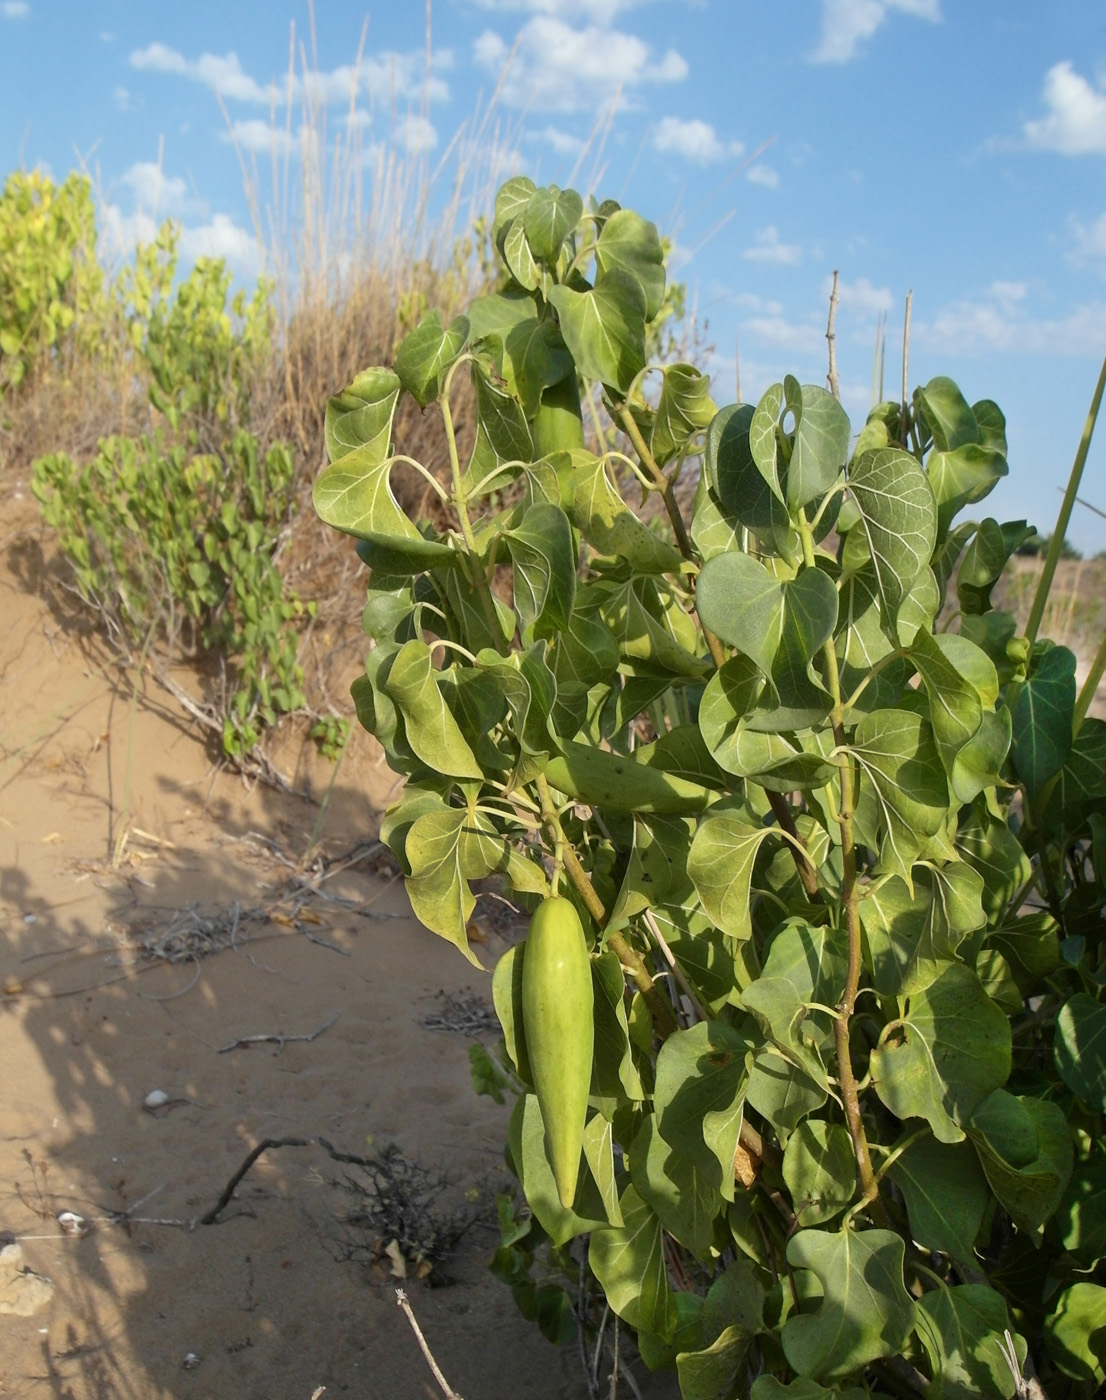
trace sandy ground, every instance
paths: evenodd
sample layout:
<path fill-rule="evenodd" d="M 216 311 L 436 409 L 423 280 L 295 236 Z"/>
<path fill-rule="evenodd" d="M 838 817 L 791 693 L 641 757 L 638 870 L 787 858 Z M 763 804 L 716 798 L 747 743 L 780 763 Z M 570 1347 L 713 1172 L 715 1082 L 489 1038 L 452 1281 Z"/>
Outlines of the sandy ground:
<path fill-rule="evenodd" d="M 338 1150 L 362 1154 L 387 1144 L 452 1179 L 442 1204 L 453 1208 L 477 1191 L 480 1217 L 445 1268 L 448 1285 L 406 1284 L 440 1367 L 461 1396 L 570 1400 L 586 1394 L 575 1349 L 557 1350 L 518 1314 L 508 1289 L 487 1273 L 507 1111 L 471 1091 L 467 1035 L 430 1030 L 424 1022 L 447 1009 L 441 994 L 490 998 L 490 981 L 412 919 L 401 882 L 369 848 L 392 781 L 367 736 L 358 734 L 338 778 L 320 841 L 323 858 L 303 863 L 320 808 L 216 772 L 202 742 L 155 690 L 136 697 L 88 635 L 46 603 L 33 513 L 8 518 L 0 574 L 0 1234 L 20 1242 L 27 1267 L 53 1280 L 53 1298 L 31 1317 L 0 1316 L 0 1396 L 101 1400 L 308 1400 L 318 1388 L 367 1400 L 439 1395 L 396 1299 L 388 1259 L 372 1267 L 344 1260 L 339 1212 L 351 1201 L 327 1182 L 343 1172 L 318 1146 L 273 1148 L 249 1172 L 220 1223 L 181 1228 L 209 1211 L 251 1148 L 265 1138 L 325 1136 Z M 232 945 L 213 955 L 170 962 L 164 953 L 193 947 L 201 929 Z M 482 952 L 490 968 L 510 935 L 490 928 Z M 320 793 L 333 770 L 318 763 L 296 774 Z M 86 1218 L 88 1234 L 65 1235 L 57 1220 L 67 1210 Z M 314 1039 L 239 1044 L 248 1035 L 308 1035 L 326 1026 Z M 143 1102 L 159 1089 L 170 1102 L 152 1113 Z M 647 1395 L 674 1394 L 668 1381 L 654 1381 Z M 143 941 L 164 955 L 141 957 Z"/>

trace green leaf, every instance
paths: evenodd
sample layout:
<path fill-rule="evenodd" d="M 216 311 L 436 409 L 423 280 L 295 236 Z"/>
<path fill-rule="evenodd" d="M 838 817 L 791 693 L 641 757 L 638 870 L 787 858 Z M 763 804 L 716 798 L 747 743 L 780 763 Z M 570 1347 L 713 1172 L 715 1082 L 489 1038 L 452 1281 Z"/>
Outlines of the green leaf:
<path fill-rule="evenodd" d="M 467 317 L 457 316 L 447 328 L 443 328 L 439 312 L 434 310 L 424 317 L 417 327 L 407 335 L 396 350 L 394 362 L 395 372 L 405 389 L 409 391 L 423 409 L 438 396 L 440 377 L 461 353 L 469 339 L 470 323 Z"/>
<path fill-rule="evenodd" d="M 555 262 L 565 239 L 576 226 L 583 214 L 583 201 L 578 193 L 571 189 L 564 190 L 552 185 L 534 190 L 527 202 L 522 216 L 527 240 L 535 256 L 551 264 Z"/>
<path fill-rule="evenodd" d="M 781 1139 L 793 1131 L 803 1119 L 820 1108 L 827 1098 L 827 1091 L 774 1049 L 767 1048 L 758 1053 L 753 1063 L 746 1094 L 746 1101 L 775 1128 Z"/>
<path fill-rule="evenodd" d="M 668 1339 L 676 1328 L 678 1317 L 669 1284 L 664 1255 L 662 1225 L 656 1214 L 641 1198 L 632 1184 L 626 1187 L 620 1199 L 624 1224 L 621 1228 L 600 1228 L 592 1233 L 587 1259 L 611 1308 L 630 1326 Z"/>
<path fill-rule="evenodd" d="M 911 454 L 897 448 L 886 448 L 863 454 L 852 462 L 848 479 L 849 489 L 860 515 L 854 530 L 862 533 L 874 567 L 876 586 L 882 603 L 881 626 L 893 645 L 898 645 L 897 623 L 900 607 L 915 580 L 928 565 L 936 542 L 937 512 L 933 492 L 921 466 Z"/>
<path fill-rule="evenodd" d="M 836 1004 L 846 979 L 847 961 L 844 937 L 837 929 L 810 926 L 797 918 L 786 922 L 773 939 L 760 976 L 741 992 L 741 1005 L 756 1016 L 765 1034 L 783 1054 L 823 1090 L 828 1084 L 824 1058 L 832 1049 L 832 1035 L 827 1012 L 822 1008 Z"/>
<path fill-rule="evenodd" d="M 962 1286 L 937 1288 L 922 1295 L 916 1305 L 916 1329 L 930 1363 L 933 1380 L 926 1393 L 935 1400 L 1009 1400 L 1013 1379 L 1002 1345 L 1004 1332 L 1012 1328 L 1007 1306 L 1001 1294 L 984 1284 L 968 1284 Z M 1014 1337 L 1018 1362 L 1024 1366 L 1026 1348 L 1024 1338 Z"/>
<path fill-rule="evenodd" d="M 366 465 L 376 465 L 385 461 L 390 454 L 390 439 L 397 400 L 402 387 L 398 377 L 391 369 L 373 368 L 360 373 L 343 393 L 328 399 L 325 416 L 325 440 L 329 461 L 335 462 L 354 449 L 364 448 L 363 460 Z"/>
<path fill-rule="evenodd" d="M 622 659 L 634 667 L 633 674 L 652 677 L 682 677 L 699 681 L 710 665 L 687 648 L 699 642 L 693 621 L 683 610 L 672 591 L 662 580 L 637 576 L 624 583 L 594 588 L 603 599 L 598 613 L 617 641 Z"/>
<path fill-rule="evenodd" d="M 938 450 L 931 453 L 926 465 L 926 474 L 937 502 L 941 533 L 947 529 L 950 522 L 965 505 L 979 501 L 989 494 L 997 482 L 1008 474 L 1008 465 L 1003 451 L 980 444 L 965 443 L 952 450 Z"/>
<path fill-rule="evenodd" d="M 559 1247 L 575 1237 L 609 1225 L 600 1194 L 590 1170 L 580 1171 L 575 1199 L 569 1211 L 562 1206 L 546 1151 L 544 1125 L 536 1095 L 528 1093 L 519 1097 L 512 1112 L 508 1133 L 508 1150 L 529 1208 L 554 1245 Z"/>
<path fill-rule="evenodd" d="M 980 1104 L 968 1128 L 992 1190 L 1017 1226 L 1031 1236 L 1039 1236 L 1058 1205 L 1071 1175 L 1073 1151 L 1069 1126 L 1062 1110 L 1055 1103 L 1013 1095 L 999 1088 Z"/>
<path fill-rule="evenodd" d="M 517 528 L 504 532 L 514 567 L 514 599 L 522 628 L 526 629 L 540 623 L 543 630 L 557 632 L 567 627 L 575 599 L 576 577 L 576 547 L 570 522 L 559 505 L 541 503 L 529 506 Z"/>
<path fill-rule="evenodd" d="M 910 885 L 911 867 L 927 841 L 944 828 L 949 804 L 947 785 L 929 724 L 919 715 L 904 710 L 877 710 L 865 715 L 857 726 L 851 751 L 862 771 L 862 787 L 870 790 L 881 834 L 878 870 L 898 874 Z"/>
<path fill-rule="evenodd" d="M 554 286 L 548 297 L 558 314 L 561 332 L 580 373 L 626 394 L 636 376 L 645 366 L 645 295 L 639 281 L 630 274 L 616 268 L 604 274 L 592 289 L 580 292 L 564 285 Z"/>
<path fill-rule="evenodd" d="M 707 1257 L 713 1241 L 715 1217 L 723 1204 L 713 1175 L 709 1177 L 703 1175 L 690 1159 L 668 1143 L 660 1134 L 655 1115 L 646 1114 L 628 1155 L 631 1179 L 639 1195 L 656 1213 L 665 1229 L 686 1248 L 699 1258 Z"/>
<path fill-rule="evenodd" d="M 936 448 L 942 452 L 956 449 L 965 444 L 975 444 L 981 441 L 982 434 L 974 414 L 954 381 L 944 376 L 934 378 L 923 388 L 916 389 L 915 400 L 933 437 Z"/>
<path fill-rule="evenodd" d="M 1018 691 L 1012 710 L 1013 730 L 1012 761 L 1031 798 L 1063 767 L 1070 751 L 1074 707 L 1076 696 L 1076 657 L 1068 647 L 1046 644 L 1035 648 L 1029 675 Z"/>
<path fill-rule="evenodd" d="M 509 393 L 519 399 L 527 417 L 532 418 L 538 411 L 542 390 L 562 382 L 573 370 L 573 361 L 554 322 L 550 319 L 539 319 L 535 297 L 524 289 L 516 287 L 476 299 L 469 309 L 472 338 L 488 345 Z"/>
<path fill-rule="evenodd" d="M 696 602 L 704 627 L 749 656 L 772 681 L 783 706 L 817 705 L 821 683 L 814 678 L 810 662 L 833 633 L 837 618 L 837 592 L 829 575 L 816 568 L 805 568 L 792 580 L 778 580 L 761 562 L 743 553 L 733 552 L 714 557 L 703 566 L 696 589 Z"/>
<path fill-rule="evenodd" d="M 1041 822 L 1042 828 L 1052 833 L 1073 834 L 1081 829 L 1096 811 L 1106 811 L 1106 722 L 1100 719 L 1086 718 L 1072 744 Z"/>
<path fill-rule="evenodd" d="M 688 1160 L 715 1190 L 732 1201 L 734 1192 L 733 1162 L 741 1124 L 751 1045 L 742 1035 L 718 1019 L 674 1033 L 664 1042 L 657 1060 L 654 1103 L 659 1131 L 667 1143 Z"/>
<path fill-rule="evenodd" d="M 1106 1288 L 1088 1282 L 1078 1282 L 1063 1292 L 1045 1325 L 1045 1338 L 1050 1355 L 1061 1371 L 1078 1381 L 1102 1384 L 1106 1379 Z"/>
<path fill-rule="evenodd" d="M 1075 1163 L 1067 1189 L 1055 1215 L 1056 1228 L 1065 1247 L 1085 1266 L 1093 1265 L 1106 1256 L 1106 1157 L 1100 1145 L 1092 1161 Z"/>
<path fill-rule="evenodd" d="M 615 211 L 605 222 L 596 245 L 596 261 L 600 272 L 604 277 L 619 270 L 633 278 L 640 286 L 644 300 L 645 319 L 650 322 L 658 313 L 663 302 L 666 279 L 662 244 L 655 225 L 633 211 L 624 209 Z"/>
<path fill-rule="evenodd" d="M 534 182 L 526 176 L 517 176 L 506 181 L 497 191 L 495 199 L 492 232 L 493 239 L 497 236 L 500 230 L 518 218 L 523 217 L 536 190 Z"/>
<path fill-rule="evenodd" d="M 595 1113 L 586 1124 L 583 1137 L 583 1152 L 603 1204 L 607 1221 L 612 1225 L 620 1226 L 624 1223 L 618 1197 L 617 1180 L 614 1162 L 614 1142 L 612 1125 L 601 1113 Z"/>
<path fill-rule="evenodd" d="M 476 967 L 483 966 L 467 942 L 467 923 L 475 904 L 468 881 L 486 876 L 496 867 L 502 856 L 502 843 L 483 823 L 485 819 L 464 809 L 451 809 L 443 811 L 429 811 L 415 820 L 406 837 L 406 855 L 412 871 L 405 884 L 415 916 L 428 928 L 456 945 Z"/>
<path fill-rule="evenodd" d="M 1065 1084 L 1092 1111 L 1100 1113 L 1106 1111 L 1106 1007 L 1082 991 L 1069 998 L 1061 1008 L 1057 1019 L 1053 1048 L 1056 1067 Z"/>
<path fill-rule="evenodd" d="M 751 937 L 750 890 L 754 864 L 763 841 L 774 834 L 770 828 L 750 826 L 738 816 L 728 812 L 706 816 L 700 823 L 692 842 L 687 868 L 707 914 L 715 925 L 735 939 L 743 940 Z"/>
<path fill-rule="evenodd" d="M 909 1221 L 910 1236 L 921 1247 L 946 1253 L 975 1267 L 974 1242 L 979 1232 L 990 1196 L 987 1182 L 976 1155 L 968 1142 L 947 1144 L 929 1136 L 913 1141 L 890 1166 L 887 1173 L 903 1194 Z"/>
<path fill-rule="evenodd" d="M 789 375 L 784 384 L 786 411 L 794 421 L 794 438 L 786 475 L 785 490 L 788 507 L 794 511 L 826 493 L 838 481 L 848 456 L 850 429 L 848 417 L 836 398 L 824 388 L 811 385 L 801 385 Z"/>
<path fill-rule="evenodd" d="M 867 1392 L 862 1388 L 851 1388 L 836 1387 L 827 1389 L 811 1379 L 800 1377 L 785 1385 L 772 1375 L 764 1373 L 755 1380 L 750 1391 L 750 1400 L 867 1400 Z"/>
<path fill-rule="evenodd" d="M 880 1099 L 898 1118 L 921 1117 L 927 1120 L 939 1141 L 950 1143 L 960 1142 L 971 1116 L 989 1094 L 1007 1081 L 1011 1066 L 1011 1033 L 1008 1018 L 988 997 L 975 973 L 959 964 L 948 966 L 931 985 L 910 997 L 904 1018 L 887 1026 L 869 1060 L 873 1084 Z"/>
<path fill-rule="evenodd" d="M 1000 782 L 999 772 L 1011 742 L 1011 720 L 1005 707 L 996 715 L 990 708 L 998 698 L 998 678 L 992 662 L 981 649 L 963 637 L 945 634 L 936 637 L 920 627 L 915 635 L 910 654 L 924 682 L 929 701 L 930 719 L 939 753 L 955 797 L 962 803 L 971 802 L 981 791 Z"/>
<path fill-rule="evenodd" d="M 709 426 L 718 411 L 710 395 L 710 379 L 691 364 L 676 363 L 665 366 L 663 373 L 663 383 L 650 438 L 651 451 L 658 465 L 663 466 L 674 457 L 687 450 L 692 437 Z"/>
<path fill-rule="evenodd" d="M 533 252 L 526 237 L 524 218 L 519 216 L 499 231 L 496 242 L 504 262 L 515 281 L 522 287 L 531 291 L 538 288 L 542 275 Z"/>
<path fill-rule="evenodd" d="M 828 1222 L 852 1201 L 856 1186 L 856 1161 L 851 1139 L 845 1127 L 815 1119 L 806 1119 L 788 1140 L 783 1157 L 783 1176 L 791 1196 L 792 1207 L 801 1226 L 812 1226 Z"/>
<path fill-rule="evenodd" d="M 359 539 L 394 550 L 400 549 L 413 560 L 421 561 L 423 567 L 449 562 L 454 552 L 448 545 L 425 539 L 398 504 L 392 492 L 389 477 L 393 459 L 378 460 L 376 447 L 371 444 L 353 449 L 323 471 L 313 486 L 314 508 L 324 522 Z"/>
<path fill-rule="evenodd" d="M 979 873 L 983 881 L 982 905 L 988 918 L 993 919 L 1002 914 L 1031 875 L 1031 865 L 1023 848 L 1007 824 L 985 812 L 974 809 L 967 819 L 959 824 L 957 835 L 957 848 L 966 863 Z"/>
<path fill-rule="evenodd" d="M 608 948 L 593 958 L 591 963 L 594 987 L 594 1010 L 595 1042 L 592 1077 L 592 1096 L 597 1099 L 641 1101 L 646 1095 L 631 1051 L 625 993 L 625 978 L 616 953 Z"/>
<path fill-rule="evenodd" d="M 812 1269 L 823 1285 L 824 1297 L 816 1312 L 790 1315 L 783 1326 L 781 1340 L 788 1363 L 801 1376 L 825 1380 L 847 1377 L 877 1358 L 899 1354 L 914 1322 L 914 1305 L 903 1284 L 904 1243 L 900 1237 L 887 1230 L 829 1232 L 800 1229 L 787 1244 L 787 1260 L 796 1269 Z"/>
<path fill-rule="evenodd" d="M 985 614 L 991 607 L 991 590 L 1003 571 L 1011 554 L 1034 533 L 1025 521 L 1007 522 L 1001 525 L 989 516 L 981 522 L 964 555 L 957 572 L 957 596 L 964 614 L 979 616 Z"/>
<path fill-rule="evenodd" d="M 786 558 L 792 556 L 794 532 L 773 471 L 770 479 L 764 475 L 752 452 L 751 431 L 756 411 L 752 405 L 732 405 L 722 409 L 712 421 L 707 433 L 703 471 L 711 491 L 726 515 L 752 532 L 765 545 Z M 775 432 L 765 439 L 774 454 Z"/>
<path fill-rule="evenodd" d="M 409 743 L 418 757 L 432 769 L 457 778 L 482 779 L 483 773 L 444 700 L 438 685 L 438 674 L 433 667 L 431 650 L 422 640 L 412 639 L 401 647 L 382 682 L 383 691 L 403 713 Z"/>
<path fill-rule="evenodd" d="M 479 486 L 481 495 L 501 489 L 518 475 L 522 464 L 530 462 L 533 456 L 533 443 L 529 427 L 522 409 L 516 399 L 492 383 L 475 363 L 471 369 L 476 401 L 476 434 L 472 453 L 463 478 L 463 487 L 469 495 Z M 504 468 L 497 475 L 496 468 Z"/>
<path fill-rule="evenodd" d="M 532 1087 L 533 1079 L 526 1050 L 522 1005 L 522 977 L 525 955 L 525 940 L 508 949 L 497 961 L 492 978 L 493 1004 L 502 1030 L 507 1054 L 522 1083 Z"/>
<path fill-rule="evenodd" d="M 678 572 L 682 562 L 679 552 L 656 534 L 628 508 L 610 479 L 604 459 L 589 456 L 576 467 L 573 476 L 573 522 L 592 546 L 602 554 L 622 556 L 638 573 Z"/>
<path fill-rule="evenodd" d="M 983 882 L 979 874 L 964 862 L 938 868 L 920 867 L 913 873 L 913 892 L 898 875 L 884 879 L 860 905 L 860 914 L 877 991 L 884 996 L 909 996 L 932 984 L 949 962 L 959 958 L 958 950 L 968 936 L 985 925 L 986 920 L 981 901 Z"/>
<path fill-rule="evenodd" d="M 546 644 L 543 640 L 523 651 L 514 651 L 505 657 L 488 648 L 477 654 L 477 665 L 493 674 L 502 691 L 511 714 L 513 735 L 523 753 L 542 764 L 555 747 L 548 723 L 555 702 L 556 685 L 546 659 Z"/>

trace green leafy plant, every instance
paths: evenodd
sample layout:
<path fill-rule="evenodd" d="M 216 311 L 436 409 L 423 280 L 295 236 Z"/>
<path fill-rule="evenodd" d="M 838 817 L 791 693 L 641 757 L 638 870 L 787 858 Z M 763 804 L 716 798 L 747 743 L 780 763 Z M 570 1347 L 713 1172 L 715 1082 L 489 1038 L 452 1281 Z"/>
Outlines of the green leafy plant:
<path fill-rule="evenodd" d="M 0 388 L 18 385 L 71 337 L 83 337 L 87 349 L 97 335 L 104 298 L 104 275 L 96 258 L 95 215 L 89 179 L 72 173 L 61 186 L 38 170 L 9 174 L 0 197 Z"/>
<path fill-rule="evenodd" d="M 393 368 L 368 368 L 326 410 L 327 467 L 314 488 L 320 516 L 355 537 L 372 574 L 363 625 L 372 645 L 354 693 L 359 718 L 407 782 L 380 833 L 402 862 L 415 915 L 468 957 L 474 881 L 496 873 L 524 906 L 558 895 L 573 902 L 585 928 L 593 983 L 590 1092 L 574 1198 L 561 1202 L 528 1038 L 524 943 L 500 959 L 493 982 L 509 1075 L 481 1055 L 476 1078 L 496 1095 L 518 1083 L 507 1151 L 530 1214 L 502 1206 L 498 1269 L 548 1335 L 561 1339 L 575 1324 L 560 1282 L 530 1280 L 535 1257 L 600 1291 L 651 1367 L 674 1366 L 686 1400 L 751 1394 L 754 1400 L 811 1400 L 832 1392 L 1010 1396 L 1016 1368 L 1035 1366 L 1052 1396 L 1090 1396 L 1106 1375 L 1106 1238 L 1096 1205 L 1103 1192 L 1106 772 L 1106 724 L 1085 716 L 1106 659 L 1106 642 L 1078 694 L 1073 653 L 1039 638 L 1036 606 L 1022 636 L 991 595 L 1027 525 L 965 516 L 1008 471 L 1003 413 L 942 378 L 873 410 L 857 437 L 832 394 L 788 377 L 753 403 L 716 408 L 705 376 L 690 364 L 649 365 L 646 346 L 667 285 L 655 227 L 631 211 L 517 177 L 499 190 L 491 231 L 504 281 L 447 326 L 432 312 L 399 345 Z M 439 415 L 452 469 L 448 487 L 391 443 L 400 395 Z M 423 472 L 451 525 L 410 521 L 393 498 L 389 473 L 401 462 Z M 476 444 L 462 461 L 450 403 L 460 374 L 472 380 Z M 663 532 L 626 506 L 616 482 L 627 473 L 664 506 Z M 587 449 L 580 405 L 601 394 L 615 448 Z M 1102 390 L 1101 382 L 1064 508 L 1069 514 Z M 1041 582 L 1046 594 L 1068 518 L 1062 514 Z M 688 519 L 676 486 L 685 473 L 696 483 Z"/>

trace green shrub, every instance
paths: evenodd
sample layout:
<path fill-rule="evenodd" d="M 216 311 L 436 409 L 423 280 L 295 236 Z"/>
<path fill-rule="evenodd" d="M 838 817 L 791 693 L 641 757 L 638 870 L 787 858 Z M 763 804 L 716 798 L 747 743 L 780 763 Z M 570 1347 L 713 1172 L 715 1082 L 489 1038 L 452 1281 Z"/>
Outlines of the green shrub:
<path fill-rule="evenodd" d="M 504 269 L 501 287 L 445 326 L 432 312 L 399 344 L 393 368 L 368 368 L 327 407 L 328 466 L 314 488 L 320 516 L 353 536 L 372 573 L 363 626 L 373 646 L 353 691 L 359 716 L 407 784 L 380 833 L 402 862 L 415 915 L 468 957 L 474 881 L 496 873 L 523 906 L 560 892 L 574 900 L 588 931 L 594 987 L 592 1083 L 576 1197 L 566 1208 L 554 1183 L 523 1011 L 525 943 L 500 959 L 492 986 L 504 1034 L 502 1075 L 483 1057 L 473 1067 L 488 1092 L 518 1086 L 507 1147 L 529 1214 L 502 1205 L 497 1270 L 548 1335 L 562 1340 L 577 1324 L 557 1273 L 569 1277 L 588 1336 L 599 1345 L 604 1298 L 651 1366 L 675 1368 L 685 1399 L 813 1400 L 834 1392 L 1008 1396 L 1029 1356 L 1053 1397 L 1088 1397 L 1106 1378 L 1106 1164 L 1101 1147 L 1106 1105 L 1106 723 L 1084 718 L 1106 651 L 1078 696 L 1073 653 L 1037 637 L 1038 605 L 1022 636 L 991 595 L 1027 525 L 966 516 L 1007 472 L 1004 416 L 992 401 L 968 403 L 951 379 L 934 378 L 906 404 L 878 404 L 855 441 L 843 408 L 826 390 L 786 378 L 753 403 L 715 408 L 706 377 L 690 364 L 649 365 L 647 331 L 663 302 L 666 278 L 657 230 L 635 213 L 518 178 L 499 190 L 492 235 Z M 452 468 L 439 529 L 407 519 L 391 494 L 393 421 L 402 394 L 440 417 Z M 580 405 L 598 390 L 621 441 L 600 457 L 585 449 Z M 460 458 L 450 401 L 462 374 L 472 379 L 478 426 L 470 460 Z M 613 482 L 624 467 L 666 508 L 663 536 L 627 508 Z M 689 466 L 698 479 L 689 520 L 675 488 Z"/>
<path fill-rule="evenodd" d="M 87 350 L 99 339 L 105 295 L 103 271 L 96 259 L 95 214 L 89 179 L 72 173 L 61 186 L 37 170 L 10 174 L 0 195 L 0 388 L 18 385 L 69 340 L 79 337 Z"/>

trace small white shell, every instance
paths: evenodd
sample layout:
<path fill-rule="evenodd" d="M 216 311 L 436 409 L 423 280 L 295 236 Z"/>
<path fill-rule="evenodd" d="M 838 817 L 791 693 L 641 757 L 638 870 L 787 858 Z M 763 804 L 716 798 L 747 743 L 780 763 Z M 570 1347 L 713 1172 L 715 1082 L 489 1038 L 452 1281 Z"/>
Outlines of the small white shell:
<path fill-rule="evenodd" d="M 165 1106 L 169 1101 L 169 1096 L 164 1090 L 158 1089 L 154 1089 L 145 1096 L 144 1103 L 145 1108 L 152 1110 Z"/>
<path fill-rule="evenodd" d="M 184 1369 L 193 1369 L 200 1365 L 200 1359 L 194 1352 L 189 1352 L 184 1357 L 181 1364 Z"/>
<path fill-rule="evenodd" d="M 89 1226 L 86 1220 L 77 1213 L 70 1211 L 63 1211 L 58 1214 L 57 1219 L 59 1225 L 64 1234 L 74 1237 L 79 1237 L 88 1233 Z"/>

